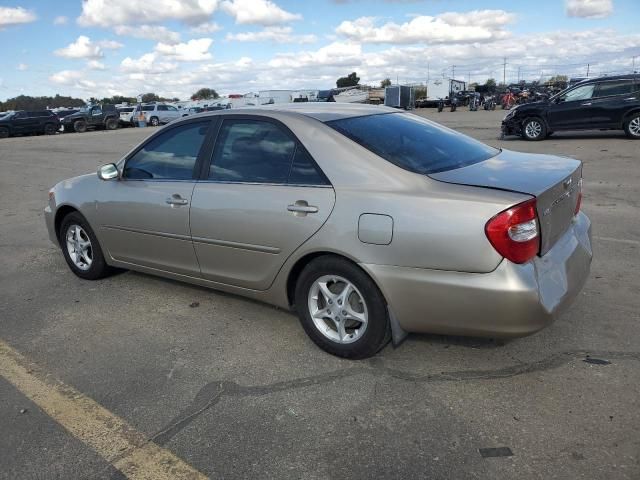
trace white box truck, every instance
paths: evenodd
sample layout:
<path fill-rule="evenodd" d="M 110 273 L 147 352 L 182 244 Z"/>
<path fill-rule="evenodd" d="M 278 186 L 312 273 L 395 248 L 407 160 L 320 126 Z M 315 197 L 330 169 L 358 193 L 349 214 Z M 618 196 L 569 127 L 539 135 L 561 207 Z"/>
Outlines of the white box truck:
<path fill-rule="evenodd" d="M 466 86 L 466 82 L 448 78 L 437 78 L 428 81 L 426 87 L 427 91 L 426 98 L 418 99 L 418 106 L 422 107 L 433 106 L 437 106 L 438 101 L 442 99 L 448 103 L 452 95 L 455 95 L 459 92 L 465 90 Z"/>

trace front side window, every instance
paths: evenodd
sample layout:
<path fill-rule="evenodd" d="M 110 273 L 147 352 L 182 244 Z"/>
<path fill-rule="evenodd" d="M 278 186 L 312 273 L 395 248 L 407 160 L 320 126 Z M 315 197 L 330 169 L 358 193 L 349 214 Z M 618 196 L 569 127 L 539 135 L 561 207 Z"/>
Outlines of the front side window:
<path fill-rule="evenodd" d="M 166 106 L 166 109 L 169 111 L 176 112 L 179 110 L 175 107 L 171 106 Z"/>
<path fill-rule="evenodd" d="M 144 111 L 154 111 L 154 106 L 152 105 L 148 106 L 143 106 L 142 109 Z"/>
<path fill-rule="evenodd" d="M 208 177 L 212 180 L 221 181 L 261 183 L 286 183 L 288 178 L 293 156 L 295 149 L 295 142 L 282 128 L 270 122 L 251 120 L 225 120 L 220 130 L 212 158 Z"/>
<path fill-rule="evenodd" d="M 620 81 L 615 81 L 603 82 L 599 84 L 596 97 L 601 97 L 631 94 L 633 85 L 631 80 L 624 80 Z"/>
<path fill-rule="evenodd" d="M 158 179 L 189 180 L 193 178 L 193 173 L 197 157 L 206 136 L 210 121 L 191 123 L 171 129 L 153 138 L 131 157 L 126 162 L 123 177 L 130 179 Z"/>
<path fill-rule="evenodd" d="M 159 105 L 158 107 L 158 111 L 166 111 L 168 110 L 167 106 L 163 105 Z"/>
<path fill-rule="evenodd" d="M 415 115 L 402 113 L 387 113 L 348 118 L 326 122 L 327 125 L 384 159 L 404 169 L 421 174 L 430 174 L 459 168 L 486 160 L 498 154 L 498 150 L 460 133 Z"/>
<path fill-rule="evenodd" d="M 595 84 L 590 84 L 588 85 L 580 86 L 560 96 L 561 99 L 566 102 L 583 100 L 592 98 L 595 88 Z"/>

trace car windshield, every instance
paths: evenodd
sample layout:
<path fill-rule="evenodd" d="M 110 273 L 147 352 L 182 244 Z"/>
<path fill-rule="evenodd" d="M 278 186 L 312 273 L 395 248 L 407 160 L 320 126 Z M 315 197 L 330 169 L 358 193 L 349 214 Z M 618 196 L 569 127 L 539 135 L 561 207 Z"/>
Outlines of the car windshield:
<path fill-rule="evenodd" d="M 390 113 L 348 118 L 327 122 L 327 125 L 384 159 L 404 169 L 421 174 L 430 174 L 459 168 L 486 160 L 498 154 L 499 150 L 484 144 L 460 133 L 415 115 L 406 113 Z"/>

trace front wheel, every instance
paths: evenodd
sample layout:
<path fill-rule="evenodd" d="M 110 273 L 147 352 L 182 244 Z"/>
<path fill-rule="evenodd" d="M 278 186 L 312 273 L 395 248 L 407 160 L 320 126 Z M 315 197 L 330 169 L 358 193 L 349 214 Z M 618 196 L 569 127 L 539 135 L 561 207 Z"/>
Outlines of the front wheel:
<path fill-rule="evenodd" d="M 522 126 L 522 135 L 524 139 L 531 141 L 538 141 L 544 139 L 547 135 L 547 131 L 546 127 L 544 123 L 541 119 L 535 117 L 526 120 Z"/>
<path fill-rule="evenodd" d="M 106 263 L 101 248 L 93 231 L 83 216 L 78 212 L 72 212 L 65 217 L 62 222 L 59 234 L 59 240 L 66 262 L 74 274 L 81 278 L 91 280 L 96 280 L 104 277 L 110 274 L 112 270 Z"/>
<path fill-rule="evenodd" d="M 54 125 L 49 123 L 44 126 L 44 133 L 47 135 L 53 135 L 56 133 L 56 129 Z"/>
<path fill-rule="evenodd" d="M 87 128 L 87 125 L 85 121 L 81 120 L 78 120 L 73 123 L 74 131 L 78 133 L 82 133 L 86 132 Z"/>
<path fill-rule="evenodd" d="M 640 139 L 640 113 L 634 113 L 625 124 L 625 132 L 629 138 L 636 139 Z"/>
<path fill-rule="evenodd" d="M 356 359 L 367 358 L 377 353 L 390 340 L 390 330 L 385 300 L 376 285 L 364 271 L 346 260 L 332 256 L 323 256 L 312 261 L 303 270 L 296 284 L 295 295 L 296 308 L 303 328 L 316 345 L 331 354 L 345 358 Z"/>
<path fill-rule="evenodd" d="M 114 130 L 117 129 L 118 125 L 118 121 L 115 119 L 111 118 L 106 121 L 106 129 L 110 130 Z"/>
<path fill-rule="evenodd" d="M 0 138 L 8 138 L 9 136 L 9 130 L 5 127 L 0 127 Z"/>

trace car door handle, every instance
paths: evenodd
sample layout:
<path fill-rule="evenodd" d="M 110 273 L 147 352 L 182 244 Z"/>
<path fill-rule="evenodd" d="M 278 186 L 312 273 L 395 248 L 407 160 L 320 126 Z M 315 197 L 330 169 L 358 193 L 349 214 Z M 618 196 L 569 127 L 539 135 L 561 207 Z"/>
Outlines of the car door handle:
<path fill-rule="evenodd" d="M 307 202 L 303 200 L 299 200 L 292 204 L 287 206 L 287 210 L 291 212 L 304 214 L 313 213 L 317 213 L 319 209 L 315 206 L 310 206 Z"/>
<path fill-rule="evenodd" d="M 179 195 L 178 194 L 174 194 L 173 196 L 166 199 L 166 203 L 173 206 L 186 205 L 188 204 L 188 200 L 183 198 Z"/>
<path fill-rule="evenodd" d="M 585 106 L 591 106 L 592 104 L 592 102 L 585 102 L 587 103 L 583 103 L 580 105 Z"/>

